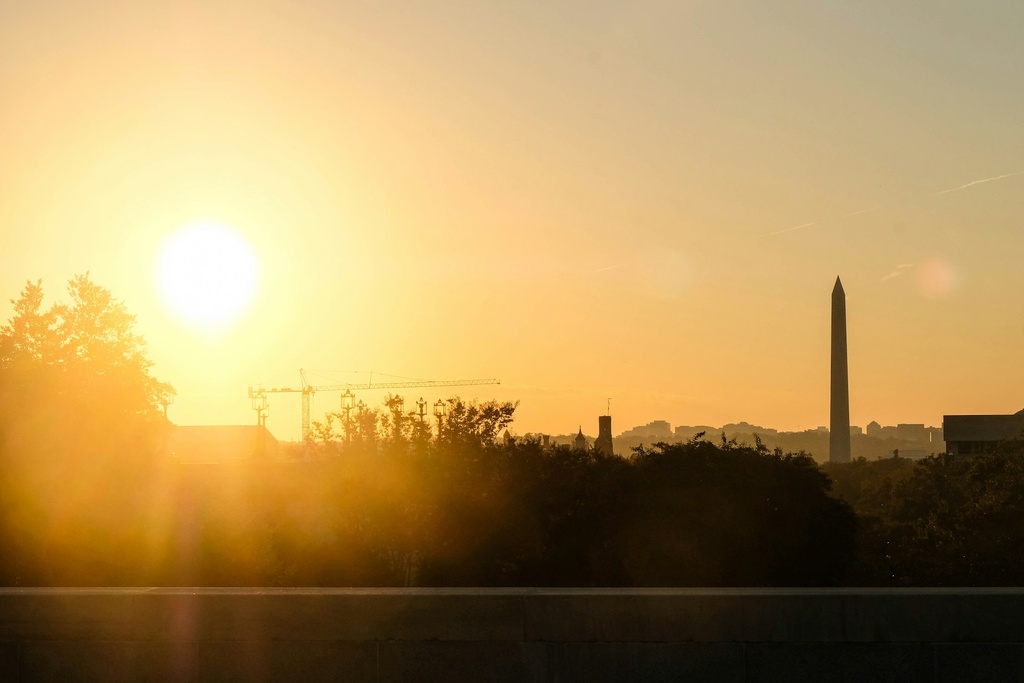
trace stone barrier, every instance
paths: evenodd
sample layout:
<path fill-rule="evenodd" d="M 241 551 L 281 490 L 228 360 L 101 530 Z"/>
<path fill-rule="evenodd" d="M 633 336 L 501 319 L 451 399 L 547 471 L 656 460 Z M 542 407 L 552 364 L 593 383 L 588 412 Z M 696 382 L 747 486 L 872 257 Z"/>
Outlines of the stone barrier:
<path fill-rule="evenodd" d="M 0 681 L 350 681 L 355 682 L 430 681 L 699 681 L 749 683 L 784 681 L 1024 681 L 1024 589 L 387 589 L 101 588 L 97 589 L 0 589 Z"/>

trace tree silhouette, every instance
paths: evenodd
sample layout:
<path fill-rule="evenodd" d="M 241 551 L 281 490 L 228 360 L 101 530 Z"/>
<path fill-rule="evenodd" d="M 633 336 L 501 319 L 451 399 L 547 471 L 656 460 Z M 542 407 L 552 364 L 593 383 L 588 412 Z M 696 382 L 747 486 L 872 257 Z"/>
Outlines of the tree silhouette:
<path fill-rule="evenodd" d="M 448 401 L 437 436 L 395 396 L 388 397 L 382 410 L 361 408 L 348 420 L 336 413 L 314 426 L 316 457 L 288 463 L 261 461 L 232 467 L 183 467 L 159 456 L 164 421 L 158 398 L 170 388 L 154 379 L 133 319 L 122 304 L 84 275 L 70 280 L 68 301 L 44 308 L 42 284 L 28 283 L 14 304 L 14 316 L 0 331 L 0 581 L 7 584 L 96 585 L 564 585 L 826 585 L 838 582 L 852 558 L 857 522 L 848 505 L 830 495 L 830 480 L 808 456 L 695 438 L 686 444 L 658 444 L 623 457 L 542 444 L 538 439 L 496 438 L 512 422 L 517 403 Z M 968 501 L 988 475 L 980 468 L 957 489 L 935 494 L 938 469 L 923 472 L 891 527 L 922 533 L 920 500 Z M 995 508 L 980 507 L 957 523 L 979 529 Z M 984 489 L 1013 511 L 1013 490 Z"/>
<path fill-rule="evenodd" d="M 683 444 L 657 444 L 649 449 L 637 448 L 629 485 L 622 497 L 622 509 L 616 514 L 614 558 L 618 561 L 617 572 L 606 581 L 628 585 L 826 585 L 839 583 L 847 566 L 853 559 L 856 518 L 849 506 L 829 494 L 830 482 L 807 454 L 769 453 L 765 448 L 741 447 L 725 440 L 721 446 L 702 441 Z"/>
<path fill-rule="evenodd" d="M 142 339 L 133 332 L 134 317 L 105 289 L 93 283 L 85 273 L 68 282 L 69 301 L 44 308 L 42 282 L 28 283 L 14 303 L 14 315 L 0 330 L 0 464 L 5 474 L 0 495 L 6 522 L 3 531 L 5 540 L 26 550 L 20 557 L 37 556 L 34 566 L 5 567 L 24 579 L 47 582 L 76 571 L 74 562 L 45 562 L 46 555 L 80 560 L 79 572 L 90 566 L 97 576 L 118 577 L 126 563 L 110 545 L 135 539 L 140 535 L 147 485 L 156 470 L 164 425 L 158 399 L 171 388 L 151 377 Z"/>

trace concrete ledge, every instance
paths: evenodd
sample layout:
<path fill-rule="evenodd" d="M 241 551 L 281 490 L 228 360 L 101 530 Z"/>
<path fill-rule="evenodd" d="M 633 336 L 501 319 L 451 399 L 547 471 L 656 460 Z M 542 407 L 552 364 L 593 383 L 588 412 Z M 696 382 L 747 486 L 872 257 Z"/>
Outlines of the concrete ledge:
<path fill-rule="evenodd" d="M 659 591 L 648 593 L 545 593 L 525 597 L 525 640 L 558 641 L 647 642 L 1024 642 L 1024 594 L 1014 589 L 998 593 L 958 589 L 947 591 L 690 591 Z"/>
<path fill-rule="evenodd" d="M 945 681 L 1021 681 L 1024 671 L 1024 589 L 801 590 L 782 589 L 135 589 L 0 589 L 0 680 L 225 681 L 442 681 L 668 681 L 693 676 L 706 681 L 764 682 L 800 680 Z"/>

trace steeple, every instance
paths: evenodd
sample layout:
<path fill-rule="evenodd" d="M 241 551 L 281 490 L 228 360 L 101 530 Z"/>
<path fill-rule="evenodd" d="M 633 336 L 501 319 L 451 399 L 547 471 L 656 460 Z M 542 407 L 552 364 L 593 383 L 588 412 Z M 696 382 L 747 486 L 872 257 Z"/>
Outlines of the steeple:
<path fill-rule="evenodd" d="M 574 443 L 575 448 L 581 450 L 585 450 L 587 445 L 586 442 L 586 437 L 582 434 L 582 430 L 581 425 L 578 434 L 575 438 Z"/>

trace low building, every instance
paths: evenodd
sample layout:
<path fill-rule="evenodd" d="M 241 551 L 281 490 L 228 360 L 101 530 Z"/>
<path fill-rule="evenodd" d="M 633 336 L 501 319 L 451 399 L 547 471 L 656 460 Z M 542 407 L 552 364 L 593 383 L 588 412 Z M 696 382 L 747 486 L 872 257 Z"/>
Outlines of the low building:
<path fill-rule="evenodd" d="M 625 431 L 618 436 L 621 438 L 642 438 L 663 440 L 667 440 L 673 438 L 673 430 L 670 423 L 664 420 L 655 420 L 645 425 L 637 426 Z M 611 416 L 601 416 L 606 418 Z"/>
<path fill-rule="evenodd" d="M 168 436 L 168 454 L 182 464 L 206 464 L 243 461 L 257 457 L 262 449 L 266 458 L 273 460 L 277 458 L 279 447 L 278 441 L 265 426 L 247 425 L 174 425 Z"/>
<path fill-rule="evenodd" d="M 946 443 L 946 452 L 955 455 L 968 455 L 991 452 L 999 442 L 1011 440 L 1024 440 L 1024 409 L 1012 415 L 947 415 L 943 417 L 943 433 Z"/>
<path fill-rule="evenodd" d="M 896 427 L 897 438 L 904 441 L 929 442 L 929 435 L 923 423 L 914 424 L 906 423 L 899 423 Z"/>

